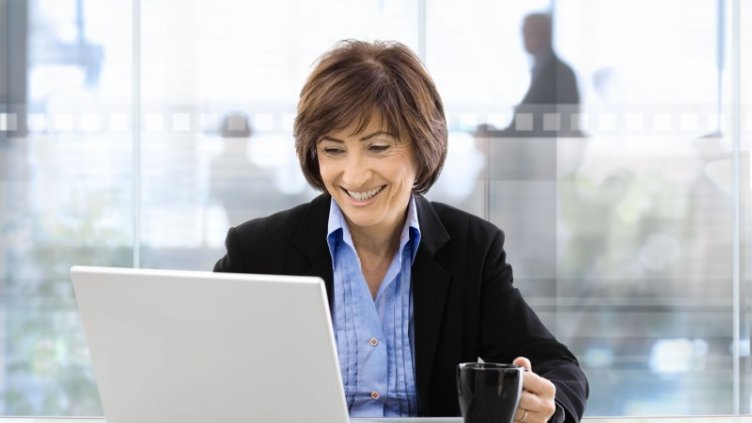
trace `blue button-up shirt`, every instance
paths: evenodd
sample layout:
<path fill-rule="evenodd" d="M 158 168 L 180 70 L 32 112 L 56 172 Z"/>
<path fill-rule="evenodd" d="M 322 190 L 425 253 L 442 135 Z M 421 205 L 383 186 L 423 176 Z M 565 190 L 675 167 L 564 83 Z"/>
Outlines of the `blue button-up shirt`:
<path fill-rule="evenodd" d="M 401 234 L 399 247 L 392 260 L 374 301 L 362 272 L 360 261 L 356 253 L 350 232 L 341 210 L 333 199 L 330 206 L 327 240 L 333 264 L 334 286 L 333 324 L 336 338 L 340 369 L 349 410 L 352 417 L 383 417 L 416 416 L 418 412 L 413 353 L 414 349 L 412 292 L 411 287 L 411 267 L 416 255 L 420 240 L 420 233 L 414 197 L 410 199 L 407 218 Z"/>

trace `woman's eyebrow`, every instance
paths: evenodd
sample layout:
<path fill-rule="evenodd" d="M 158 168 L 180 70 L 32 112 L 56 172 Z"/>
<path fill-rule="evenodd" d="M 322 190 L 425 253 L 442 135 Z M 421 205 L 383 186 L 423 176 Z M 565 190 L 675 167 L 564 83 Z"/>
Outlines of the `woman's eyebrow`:
<path fill-rule="evenodd" d="M 384 135 L 388 136 L 392 138 L 396 138 L 394 135 L 386 131 L 382 131 L 380 130 L 367 135 L 360 138 L 360 141 L 365 141 L 380 135 Z"/>
<path fill-rule="evenodd" d="M 339 143 L 344 143 L 344 141 L 330 136 L 325 135 L 320 138 L 319 142 L 322 141 L 329 141 Z"/>
<path fill-rule="evenodd" d="M 360 138 L 360 141 L 366 141 L 380 135 L 385 135 L 392 138 L 396 138 L 394 135 L 386 131 L 379 130 L 364 136 Z M 344 141 L 340 139 L 327 135 L 325 135 L 320 138 L 320 141 L 330 141 L 338 143 L 344 143 Z"/>

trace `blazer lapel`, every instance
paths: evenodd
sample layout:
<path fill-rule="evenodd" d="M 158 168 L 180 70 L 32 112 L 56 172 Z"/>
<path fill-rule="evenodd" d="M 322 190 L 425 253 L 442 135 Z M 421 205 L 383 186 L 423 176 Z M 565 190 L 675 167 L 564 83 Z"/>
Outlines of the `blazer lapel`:
<path fill-rule="evenodd" d="M 293 237 L 292 242 L 301 255 L 306 258 L 307 264 L 303 265 L 302 276 L 318 276 L 324 280 L 330 307 L 333 303 L 333 278 L 331 258 L 326 239 L 327 226 L 331 197 L 327 194 L 321 194 L 312 201 L 301 223 Z"/>
<path fill-rule="evenodd" d="M 416 383 L 423 414 L 430 413 L 429 390 L 431 383 L 431 376 L 436 349 L 443 318 L 449 284 L 451 279 L 451 274 L 437 262 L 434 257 L 438 250 L 449 241 L 450 237 L 432 206 L 424 197 L 416 194 L 416 203 L 421 233 L 421 243 L 412 270 L 412 275 L 414 310 Z"/>

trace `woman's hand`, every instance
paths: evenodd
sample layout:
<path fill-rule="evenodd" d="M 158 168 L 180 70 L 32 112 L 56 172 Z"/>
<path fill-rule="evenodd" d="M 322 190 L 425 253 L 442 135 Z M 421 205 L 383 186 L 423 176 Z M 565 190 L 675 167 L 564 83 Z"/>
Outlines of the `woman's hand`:
<path fill-rule="evenodd" d="M 554 401 L 556 389 L 554 384 L 548 380 L 534 373 L 530 361 L 524 357 L 519 357 L 512 362 L 523 367 L 527 370 L 524 374 L 523 379 L 523 387 L 522 394 L 518 409 L 515 415 L 515 422 L 526 423 L 545 423 L 552 417 L 556 410 L 556 406 Z"/>

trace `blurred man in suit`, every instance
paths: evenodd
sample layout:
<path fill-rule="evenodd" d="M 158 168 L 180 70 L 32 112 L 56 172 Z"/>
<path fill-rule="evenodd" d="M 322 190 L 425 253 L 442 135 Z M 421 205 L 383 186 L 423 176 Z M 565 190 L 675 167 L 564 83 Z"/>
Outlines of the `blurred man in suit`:
<path fill-rule="evenodd" d="M 577 125 L 572 123 L 572 115 L 578 112 L 580 100 L 575 73 L 570 66 L 561 60 L 552 49 L 552 26 L 550 14 L 534 13 L 525 17 L 522 28 L 524 48 L 532 57 L 533 63 L 529 88 L 519 105 L 515 108 L 514 119 L 505 131 L 505 135 L 522 136 L 547 137 L 563 135 L 570 136 L 578 130 Z"/>
<path fill-rule="evenodd" d="M 489 125 L 480 125 L 474 134 L 481 148 L 486 154 L 486 170 L 483 177 L 489 220 L 505 227 L 507 237 L 510 241 L 509 256 L 515 259 L 517 280 L 525 280 L 529 292 L 546 297 L 555 296 L 557 291 L 558 201 L 559 180 L 571 174 L 578 168 L 587 144 L 576 121 L 580 100 L 576 77 L 571 67 L 559 59 L 553 48 L 551 18 L 548 14 L 536 13 L 525 16 L 522 26 L 523 46 L 532 59 L 530 84 L 522 100 L 515 108 L 512 121 L 505 129 L 497 129 Z"/>

